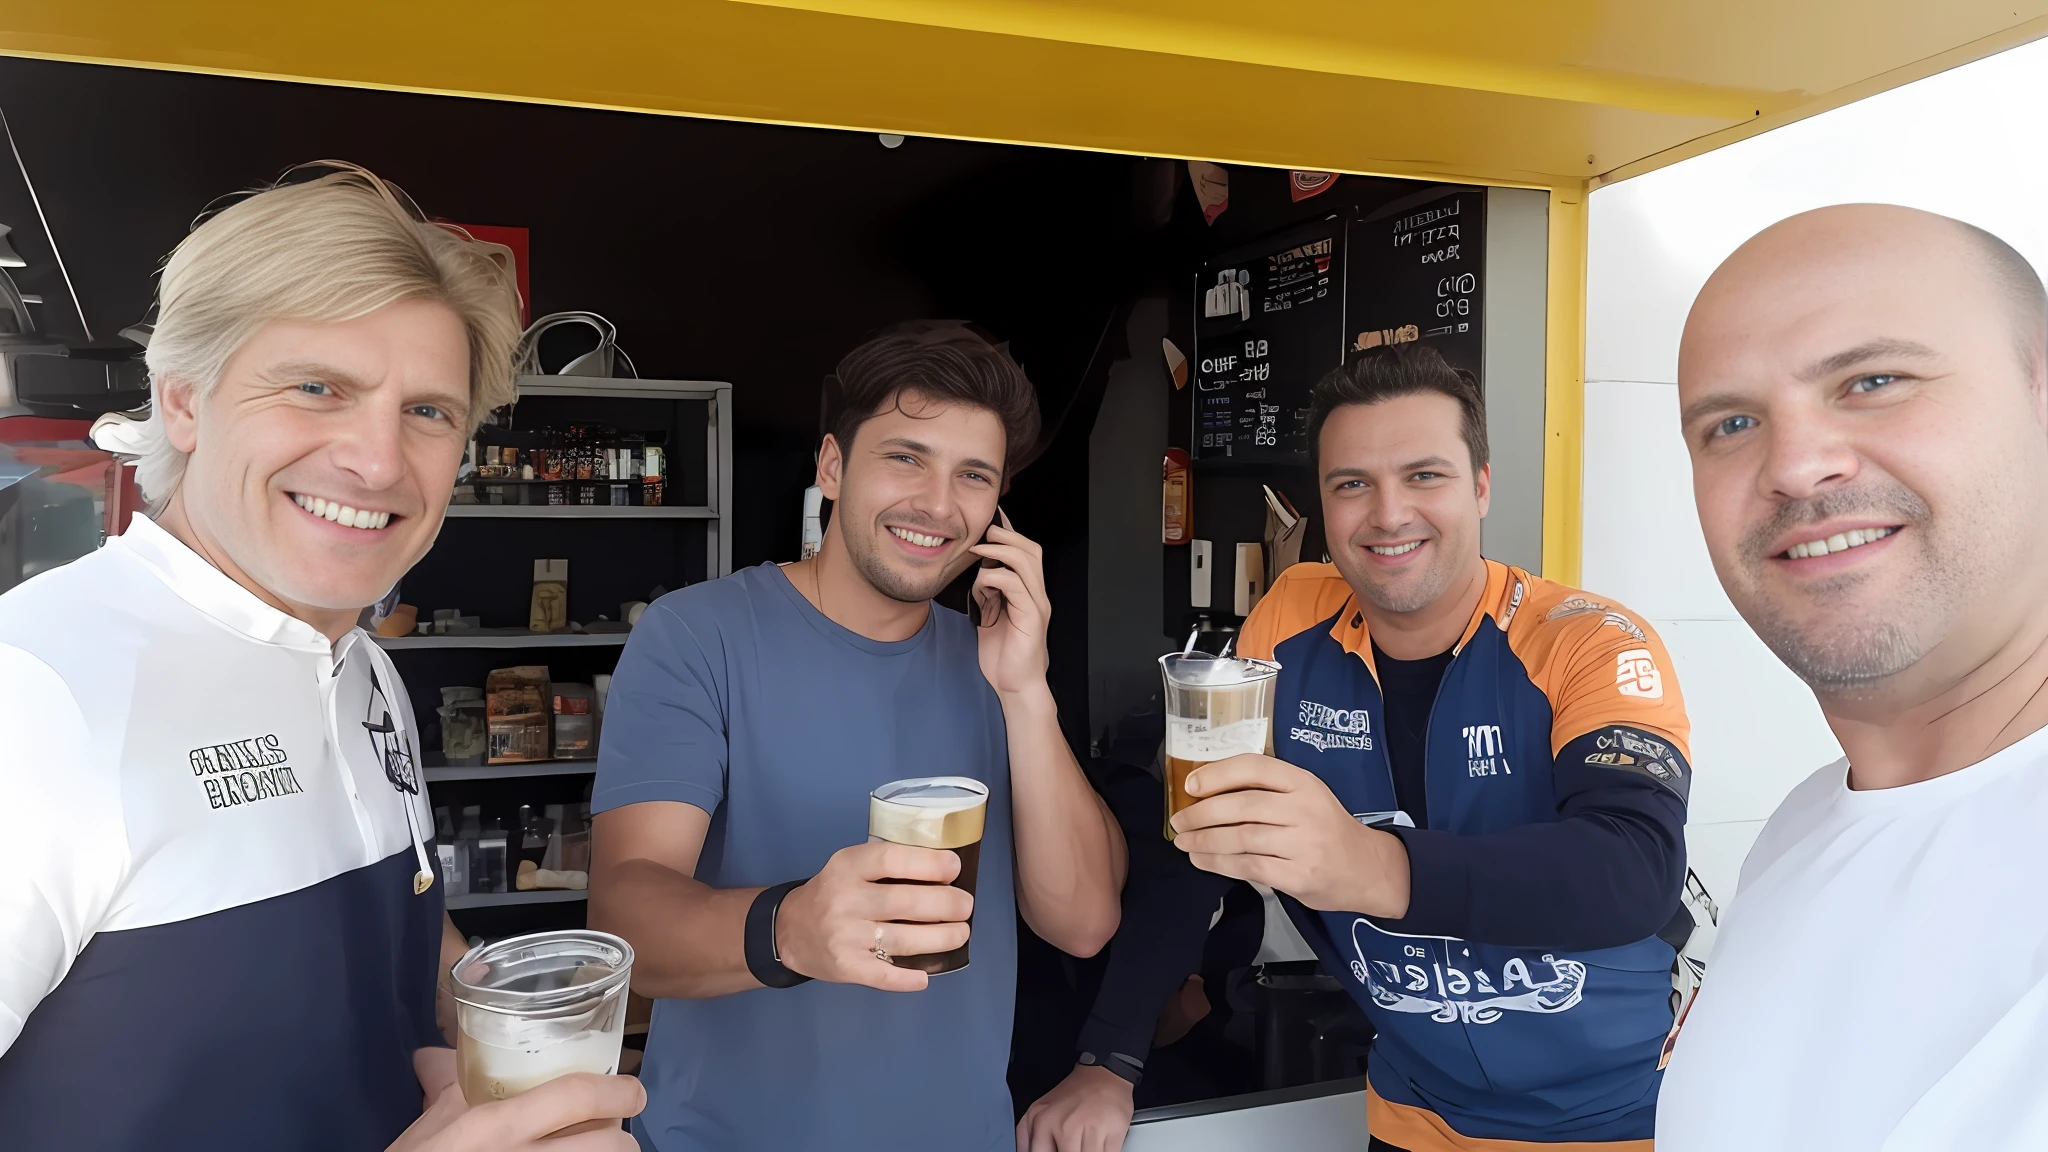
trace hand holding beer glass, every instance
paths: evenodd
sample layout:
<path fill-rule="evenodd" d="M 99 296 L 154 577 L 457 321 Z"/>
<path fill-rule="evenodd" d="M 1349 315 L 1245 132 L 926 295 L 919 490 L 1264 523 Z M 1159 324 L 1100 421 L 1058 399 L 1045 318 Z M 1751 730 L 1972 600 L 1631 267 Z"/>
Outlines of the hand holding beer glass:
<path fill-rule="evenodd" d="M 513 1097 L 570 1072 L 616 1074 L 622 1044 L 633 951 L 623 939 L 599 931 L 567 930 L 531 934 L 476 946 L 459 961 L 452 972 L 457 1012 L 457 1068 L 462 1093 L 471 1106 Z"/>
<path fill-rule="evenodd" d="M 1272 716 L 1278 665 L 1267 661 L 1189 651 L 1160 657 L 1166 699 L 1165 794 L 1165 838 L 1173 840 L 1172 817 L 1197 801 L 1187 790 L 1187 777 L 1202 765 L 1245 754 L 1273 755 Z"/>
<path fill-rule="evenodd" d="M 869 842 L 837 851 L 821 872 L 790 892 L 776 914 L 777 951 L 785 967 L 812 978 L 894 991 L 922 991 L 930 977 L 966 966 L 980 843 L 985 825 L 987 790 L 981 782 L 956 776 L 893 781 L 870 794 Z"/>

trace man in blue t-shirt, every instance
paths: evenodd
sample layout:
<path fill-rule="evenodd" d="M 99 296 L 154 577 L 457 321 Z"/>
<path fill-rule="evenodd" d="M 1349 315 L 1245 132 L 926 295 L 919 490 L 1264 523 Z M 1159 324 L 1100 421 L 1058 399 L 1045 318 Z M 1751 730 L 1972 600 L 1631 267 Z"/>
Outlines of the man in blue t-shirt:
<path fill-rule="evenodd" d="M 835 510 L 818 555 L 788 566 L 763 565 L 662 597 L 636 627 L 613 679 L 593 803 L 597 816 L 590 921 L 633 942 L 636 990 L 657 998 L 642 1074 L 650 1105 L 633 1127 L 644 1148 L 673 1152 L 892 1148 L 920 1152 L 1006 1152 L 1015 1145 L 1006 1075 L 1013 1009 L 1016 913 L 1049 942 L 1081 957 L 1096 953 L 1115 931 L 1126 856 L 1120 831 L 1066 746 L 1046 680 L 1048 607 L 1039 546 L 1009 528 L 996 500 L 1039 432 L 1035 392 L 1018 365 L 971 327 L 928 323 L 904 326 L 853 350 L 826 383 L 842 403 L 820 448 L 816 482 Z M 955 852 L 866 841 L 870 791 L 894 779 L 971 776 L 989 789 L 975 896 L 948 885 L 962 865 Z M 930 599 L 979 559 L 974 622 Z M 971 964 L 933 978 L 888 959 L 948 952 L 969 939 Z"/>

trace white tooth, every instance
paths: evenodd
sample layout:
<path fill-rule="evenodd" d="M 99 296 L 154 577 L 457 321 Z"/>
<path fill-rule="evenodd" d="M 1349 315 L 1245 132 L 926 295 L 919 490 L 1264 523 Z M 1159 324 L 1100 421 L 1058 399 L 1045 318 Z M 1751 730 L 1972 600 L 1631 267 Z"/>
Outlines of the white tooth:
<path fill-rule="evenodd" d="M 1845 534 L 1851 547 L 1857 547 L 1867 542 L 1869 538 L 1863 530 L 1852 530 Z"/>
<path fill-rule="evenodd" d="M 381 512 L 377 514 L 377 519 L 374 527 L 380 530 L 388 526 L 391 514 L 387 512 Z"/>
<path fill-rule="evenodd" d="M 351 506 L 338 506 L 337 513 L 335 518 L 336 522 L 344 526 L 353 526 L 355 514 L 355 509 Z"/>
<path fill-rule="evenodd" d="M 1828 542 L 1824 539 L 1808 542 L 1807 547 L 1810 556 L 1826 556 L 1829 552 Z"/>
<path fill-rule="evenodd" d="M 1789 549 L 1787 553 L 1788 557 L 1792 559 L 1798 559 L 1807 557 L 1807 551 L 1806 544 L 1796 544 Z"/>
<path fill-rule="evenodd" d="M 1828 538 L 1827 543 L 1831 553 L 1846 550 L 1849 546 L 1845 534 L 1837 533 Z"/>
<path fill-rule="evenodd" d="M 323 506 L 319 510 L 319 514 L 329 521 L 335 521 L 341 510 L 341 506 L 335 503 L 322 501 Z"/>
<path fill-rule="evenodd" d="M 374 520 L 374 513 L 368 510 L 358 510 L 352 523 L 355 528 L 367 530 L 371 527 Z"/>

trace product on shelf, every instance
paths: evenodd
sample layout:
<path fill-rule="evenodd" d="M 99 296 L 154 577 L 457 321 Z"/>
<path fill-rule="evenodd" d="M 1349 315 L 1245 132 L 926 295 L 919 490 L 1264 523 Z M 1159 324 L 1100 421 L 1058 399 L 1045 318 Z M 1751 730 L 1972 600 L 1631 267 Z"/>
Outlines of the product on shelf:
<path fill-rule="evenodd" d="M 441 723 L 443 756 L 446 763 L 452 766 L 480 765 L 484 763 L 487 746 L 487 725 L 486 708 L 481 688 L 467 686 L 448 686 L 441 689 L 443 703 L 437 710 Z"/>
<path fill-rule="evenodd" d="M 661 504 L 664 449 L 649 441 L 650 434 L 623 432 L 604 425 L 569 425 L 565 427 L 527 430 L 492 429 L 493 443 L 473 442 L 471 448 L 472 469 L 459 484 L 453 500 L 457 504 L 657 506 Z"/>
<path fill-rule="evenodd" d="M 508 836 L 501 820 L 494 819 L 485 824 L 476 844 L 471 873 L 471 891 L 479 893 L 504 893 L 508 891 Z"/>
<path fill-rule="evenodd" d="M 566 683 L 553 685 L 554 739 L 555 759 L 592 759 L 597 753 L 595 703 L 595 689 L 590 685 Z"/>
<path fill-rule="evenodd" d="M 487 678 L 485 691 L 488 729 L 488 763 L 499 764 L 543 761 L 549 758 L 550 744 L 549 674 L 546 666 L 517 666 L 492 671 Z"/>
<path fill-rule="evenodd" d="M 533 580 L 529 624 L 529 630 L 538 633 L 564 632 L 569 627 L 567 590 L 568 564 L 567 559 L 536 559 L 533 563 Z"/>
<path fill-rule="evenodd" d="M 469 860 L 466 848 L 459 844 L 449 807 L 436 808 L 436 847 L 445 896 L 465 896 L 469 890 L 468 867 Z"/>

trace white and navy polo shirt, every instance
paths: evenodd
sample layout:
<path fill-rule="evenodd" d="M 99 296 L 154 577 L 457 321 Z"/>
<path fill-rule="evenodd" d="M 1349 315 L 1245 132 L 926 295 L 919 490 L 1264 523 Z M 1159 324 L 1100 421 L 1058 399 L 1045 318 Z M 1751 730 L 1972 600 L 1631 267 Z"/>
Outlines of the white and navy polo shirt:
<path fill-rule="evenodd" d="M 434 831 L 425 794 L 404 794 L 386 775 L 391 757 L 418 762 L 414 720 L 392 663 L 359 629 L 333 644 L 310 626 L 263 603 L 154 523 L 141 516 L 99 551 L 0 595 L 0 882 L 0 1148 L 206 1148 L 383 1149 L 419 1114 L 421 1098 L 410 1053 L 439 1040 L 433 1006 L 443 909 L 439 884 L 415 895 L 416 852 L 405 814 L 410 803 L 424 835 Z"/>

